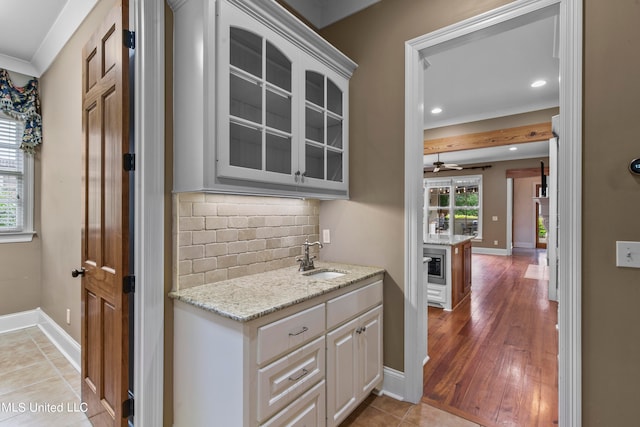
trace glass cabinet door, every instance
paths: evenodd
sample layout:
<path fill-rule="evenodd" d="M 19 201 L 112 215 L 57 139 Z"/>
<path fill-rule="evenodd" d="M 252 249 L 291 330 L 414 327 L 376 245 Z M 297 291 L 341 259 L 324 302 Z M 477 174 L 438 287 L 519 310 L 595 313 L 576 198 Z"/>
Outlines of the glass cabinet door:
<path fill-rule="evenodd" d="M 309 179 L 321 180 L 325 183 L 335 183 L 336 188 L 344 183 L 344 174 L 345 155 L 343 142 L 344 132 L 344 91 L 326 75 L 313 71 L 308 70 L 305 74 L 305 92 L 304 163 L 301 167 L 303 171 L 303 181 Z"/>
<path fill-rule="evenodd" d="M 224 112 L 228 106 L 228 114 L 221 114 L 219 124 L 223 127 L 223 131 L 219 133 L 221 146 L 219 171 L 225 176 L 244 179 L 288 182 L 292 181 L 294 161 L 293 136 L 293 94 L 294 80 L 292 70 L 292 53 L 285 53 L 266 37 L 242 26 L 229 25 L 227 29 L 228 33 L 228 68 L 221 83 L 220 93 L 221 99 L 228 99 L 228 105 L 221 106 Z"/>

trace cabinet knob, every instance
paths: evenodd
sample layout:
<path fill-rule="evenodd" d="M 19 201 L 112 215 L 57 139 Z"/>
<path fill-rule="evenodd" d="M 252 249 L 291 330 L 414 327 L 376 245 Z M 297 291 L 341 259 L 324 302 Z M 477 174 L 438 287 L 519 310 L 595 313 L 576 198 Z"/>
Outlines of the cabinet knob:
<path fill-rule="evenodd" d="M 296 183 L 297 182 L 300 180 L 300 175 L 301 175 L 300 171 L 296 171 L 294 175 L 294 179 Z"/>

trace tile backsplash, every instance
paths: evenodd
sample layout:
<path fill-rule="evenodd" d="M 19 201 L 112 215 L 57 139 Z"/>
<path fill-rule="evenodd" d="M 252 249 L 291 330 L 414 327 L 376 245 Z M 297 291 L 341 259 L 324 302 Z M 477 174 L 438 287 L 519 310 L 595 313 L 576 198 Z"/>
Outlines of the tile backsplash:
<path fill-rule="evenodd" d="M 173 227 L 174 239 L 174 290 L 176 290 L 296 265 L 295 258 L 302 254 L 302 244 L 307 238 L 311 241 L 319 240 L 319 201 L 280 198 L 192 193 L 178 193 L 173 196 L 174 210 Z M 315 246 L 311 251 L 316 256 L 318 251 Z"/>

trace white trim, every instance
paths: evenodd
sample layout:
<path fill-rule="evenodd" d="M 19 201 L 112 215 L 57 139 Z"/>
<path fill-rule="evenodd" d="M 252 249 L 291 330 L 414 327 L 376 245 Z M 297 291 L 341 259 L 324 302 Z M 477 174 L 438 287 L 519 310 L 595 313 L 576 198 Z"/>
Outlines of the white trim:
<path fill-rule="evenodd" d="M 40 329 L 66 358 L 74 368 L 76 371 L 80 372 L 81 368 L 81 347 L 79 343 L 74 340 L 71 336 L 42 310 L 38 308 L 40 319 L 38 325 Z"/>
<path fill-rule="evenodd" d="M 535 244 L 530 242 L 514 242 L 513 248 L 518 248 L 529 249 L 533 249 L 535 248 Z"/>
<path fill-rule="evenodd" d="M 135 424 L 142 427 L 163 425 L 164 365 L 164 143 L 164 115 L 165 109 L 164 86 L 164 3 L 153 0 L 133 0 L 130 9 L 133 16 L 130 23 L 137 35 L 134 83 L 135 87 L 134 126 L 135 150 L 137 159 L 135 177 L 134 261 L 136 280 L 134 327 L 134 366 Z"/>
<path fill-rule="evenodd" d="M 389 367 L 385 366 L 383 368 L 383 381 L 382 388 L 379 392 L 378 395 L 385 395 L 397 400 L 404 401 L 404 389 L 405 388 L 404 381 L 405 383 L 404 373 Z"/>
<path fill-rule="evenodd" d="M 513 189 L 514 183 L 513 178 L 507 178 L 507 192 L 506 197 L 507 203 L 506 207 L 507 211 L 506 218 L 506 248 L 507 254 L 509 257 L 512 253 L 513 245 Z"/>
<path fill-rule="evenodd" d="M 40 319 L 39 308 L 31 310 L 9 314 L 0 316 L 0 334 L 17 330 L 37 325 Z"/>
<path fill-rule="evenodd" d="M 495 255 L 500 256 L 509 256 L 510 254 L 507 249 L 499 248 L 494 248 L 478 247 L 472 246 L 472 253 L 475 254 Z"/>
<path fill-rule="evenodd" d="M 71 336 L 45 313 L 40 307 L 31 310 L 0 316 L 0 334 L 35 326 L 39 328 L 64 356 L 77 371 L 80 372 L 81 354 L 81 346 Z"/>
<path fill-rule="evenodd" d="M 422 158 L 421 120 L 423 116 L 422 65 L 419 52 L 425 49 L 542 9 L 549 6 L 560 5 L 560 77 L 563 83 L 560 88 L 560 128 L 563 134 L 560 156 L 565 159 L 559 175 L 559 193 L 567 195 L 559 200 L 560 239 L 559 256 L 559 281 L 562 285 L 559 308 L 559 420 L 561 427 L 577 427 L 581 425 L 581 303 L 581 249 L 582 239 L 581 186 L 582 136 L 582 0 L 517 0 L 502 7 L 409 41 L 405 45 L 405 289 L 405 344 L 404 355 L 405 400 L 414 402 L 422 392 L 422 366 L 414 357 L 418 353 L 414 339 L 421 323 L 416 316 L 417 288 L 422 268 L 417 261 L 422 258 L 421 248 L 416 243 L 416 229 L 421 219 L 416 201 L 421 201 L 417 190 L 423 178 L 422 165 L 415 161 L 415 157 Z"/>
<path fill-rule="evenodd" d="M 33 237 L 36 233 L 32 231 L 26 231 L 24 232 L 6 232 L 0 233 L 0 244 L 9 243 L 20 243 L 31 242 L 33 239 Z"/>

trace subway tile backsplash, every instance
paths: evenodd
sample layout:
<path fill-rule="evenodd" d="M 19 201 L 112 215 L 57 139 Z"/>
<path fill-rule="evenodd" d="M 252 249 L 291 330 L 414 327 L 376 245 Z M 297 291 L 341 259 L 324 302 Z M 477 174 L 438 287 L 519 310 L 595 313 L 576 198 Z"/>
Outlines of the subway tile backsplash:
<path fill-rule="evenodd" d="M 181 289 L 296 265 L 295 258 L 302 254 L 302 244 L 307 238 L 311 241 L 319 240 L 319 201 L 266 197 L 223 195 L 199 193 L 178 193 L 173 196 L 174 210 L 173 228 L 174 232 L 174 290 Z M 314 246 L 312 253 L 316 256 L 318 249 Z"/>

